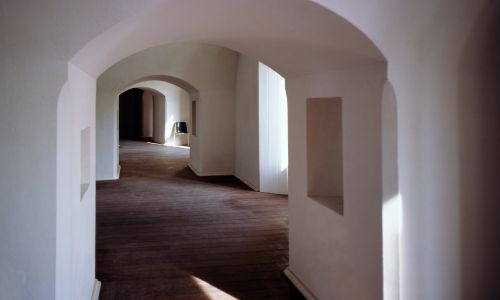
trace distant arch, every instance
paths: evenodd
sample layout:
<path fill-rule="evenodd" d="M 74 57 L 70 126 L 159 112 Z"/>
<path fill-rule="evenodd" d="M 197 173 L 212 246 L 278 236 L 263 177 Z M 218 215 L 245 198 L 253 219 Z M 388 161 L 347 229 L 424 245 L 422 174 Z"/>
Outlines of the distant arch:
<path fill-rule="evenodd" d="M 174 134 L 174 127 L 175 123 L 180 121 L 187 122 L 188 133 L 192 133 L 193 126 L 192 113 L 191 111 L 192 107 L 189 102 L 195 101 L 198 97 L 198 90 L 189 83 L 176 77 L 163 75 L 148 76 L 134 81 L 125 88 L 120 94 L 131 89 L 136 88 L 152 93 L 153 101 L 153 134 L 152 138 L 154 142 L 162 144 L 177 145 Z M 189 144 L 189 140 L 183 142 Z"/>
<path fill-rule="evenodd" d="M 192 101 L 199 100 L 199 90 L 190 83 L 180 78 L 175 76 L 165 75 L 150 75 L 152 76 L 147 76 L 134 80 L 126 85 L 126 86 L 120 89 L 120 94 L 125 91 L 129 89 L 133 86 L 139 87 L 138 84 L 148 81 L 159 81 L 169 83 L 174 85 L 186 91 L 190 96 Z M 145 89 L 149 89 L 161 93 L 158 89 L 150 88 L 146 87 Z"/>

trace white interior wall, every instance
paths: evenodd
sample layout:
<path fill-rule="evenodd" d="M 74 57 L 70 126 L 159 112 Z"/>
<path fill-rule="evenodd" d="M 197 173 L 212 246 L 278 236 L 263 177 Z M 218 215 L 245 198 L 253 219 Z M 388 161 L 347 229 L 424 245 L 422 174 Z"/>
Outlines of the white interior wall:
<path fill-rule="evenodd" d="M 158 93 L 154 95 L 153 99 L 154 113 L 154 124 L 153 137 L 153 141 L 160 144 L 165 144 L 165 123 L 166 103 L 165 96 L 162 94 Z"/>
<path fill-rule="evenodd" d="M 234 89 L 223 91 L 206 91 L 200 90 L 200 100 L 197 101 L 197 133 L 196 138 L 198 142 L 199 156 L 202 164 L 198 167 L 193 165 L 193 160 L 189 164 L 199 176 L 224 175 L 232 175 L 234 168 L 234 94 Z M 191 151 L 193 151 L 195 144 L 191 144 Z M 237 70 L 233 69 L 233 79 Z"/>
<path fill-rule="evenodd" d="M 195 166 L 201 166 L 201 152 L 199 151 L 192 151 L 195 149 L 199 149 L 200 147 L 200 142 L 201 138 L 197 131 L 196 137 L 195 135 L 191 135 L 190 138 L 190 150 L 189 155 L 190 153 L 189 164 L 191 169 L 198 170 L 196 169 L 197 167 Z M 198 117 L 195 118 L 198 119 Z M 198 122 L 198 120 L 195 121 Z"/>
<path fill-rule="evenodd" d="M 119 101 L 96 101 L 96 128 L 104 128 L 106 132 L 96 131 L 96 178 L 99 180 L 110 180 L 117 179 L 119 175 L 119 164 L 118 160 L 119 150 Z M 101 90 L 97 89 L 97 99 L 102 98 L 111 97 L 111 95 Z M 107 145 L 105 146 L 98 146 L 100 145 Z"/>
<path fill-rule="evenodd" d="M 174 135 L 174 123 L 183 121 L 187 123 L 188 128 L 188 132 L 191 132 L 190 101 L 190 97 L 188 93 L 182 89 L 172 84 L 167 84 L 168 86 L 164 89 L 162 91 L 166 98 L 166 112 L 165 135 L 166 143 L 170 145 L 184 145 L 188 143 L 188 135 Z"/>
<path fill-rule="evenodd" d="M 499 269 L 496 264 L 484 262 L 481 258 L 486 255 L 496 262 L 497 256 L 487 255 L 499 248 L 494 237 L 495 218 L 484 218 L 498 209 L 492 200 L 498 191 L 492 179 L 498 176 L 498 157 L 494 154 L 499 145 L 495 139 L 485 138 L 494 136 L 497 131 L 495 113 L 499 111 L 493 100 L 498 88 L 492 81 L 497 62 L 493 59 L 496 45 L 494 40 L 498 8 L 495 3 L 484 1 L 419 1 L 403 2 L 390 0 L 356 3 L 343 0 L 316 0 L 326 7 L 339 13 L 365 32 L 383 51 L 390 63 L 388 73 L 400 102 L 398 108 L 399 183 L 403 206 L 402 274 L 401 291 L 405 299 L 435 298 L 440 299 L 455 299 L 478 294 L 491 296 L 495 289 L 489 280 L 479 280 Z M 246 49 L 264 61 L 275 61 L 275 65 L 280 65 L 279 60 L 239 43 L 225 40 L 224 44 Z M 282 63 L 299 60 L 297 53 L 286 53 L 295 60 L 282 59 Z M 280 27 L 262 23 L 268 33 Z M 472 108 L 481 118 L 466 118 Z M 242 14 L 230 14 L 226 8 L 224 15 L 233 15 L 241 22 Z M 475 180 L 468 180 L 470 172 L 478 172 Z M 469 145 L 477 141 L 481 145 L 472 150 Z M 315 14 L 316 18 L 303 20 L 312 24 L 320 17 Z M 249 22 L 255 31 L 261 29 L 255 23 Z M 269 49 L 258 43 L 251 43 L 260 49 Z M 282 19 L 274 15 L 278 24 L 285 24 Z M 367 49 L 362 44 L 351 49 Z M 207 16 L 211 11 L 207 9 L 202 12 Z M 291 8 L 296 2 L 286 2 Z M 238 26 L 224 26 L 236 30 Z M 329 282 L 318 279 L 318 284 Z M 475 241 L 483 246 L 474 247 Z M 194 19 L 207 21 L 206 17 Z M 288 63 L 288 69 L 296 64 Z M 477 195 L 485 195 L 479 201 Z M 238 4 L 244 11 L 243 2 Z M 272 53 L 283 54 L 275 49 Z M 330 28 L 340 28 L 336 26 L 323 26 Z M 339 41 L 331 36 L 327 39 Z M 277 12 L 266 7 L 267 11 Z M 330 57 L 332 52 L 325 51 Z M 300 35 L 305 39 L 308 35 Z"/>
<path fill-rule="evenodd" d="M 398 164 L 399 190 L 402 204 L 401 245 L 401 299 L 457 299 L 498 298 L 500 292 L 488 278 L 494 278 L 493 270 L 500 270 L 499 255 L 491 255 L 494 248 L 498 254 L 500 247 L 490 228 L 498 227 L 498 221 L 485 222 L 479 220 L 493 220 L 491 211 L 498 211 L 498 203 L 487 199 L 498 198 L 498 190 L 490 179 L 499 177 L 498 156 L 489 151 L 500 147 L 496 140 L 483 141 L 486 136 L 493 137 L 498 130 L 498 119 L 492 116 L 493 111 L 498 115 L 500 108 L 492 100 L 499 87 L 491 82 L 498 70 L 498 63 L 493 54 L 498 48 L 498 39 L 493 37 L 498 34 L 499 4 L 493 1 L 405 1 L 363 2 L 363 9 L 346 1 L 336 0 L 318 0 L 323 4 L 350 20 L 370 36 L 388 59 L 388 77 L 394 88 L 398 103 Z M 483 257 L 489 257 L 488 262 L 483 261 Z"/>
<path fill-rule="evenodd" d="M 57 147 L 58 155 L 57 166 L 58 172 L 57 183 L 57 231 L 56 254 L 57 252 L 55 295 L 55 299 L 91 299 L 95 274 L 95 151 L 95 105 L 88 105 L 95 96 L 96 80 L 70 64 L 69 71 L 69 80 L 60 93 L 57 115 L 58 123 L 58 140 Z M 88 166 L 81 166 L 80 162 L 81 150 L 81 131 L 86 128 L 90 128 L 90 161 Z M 80 173 L 81 168 L 89 168 L 90 179 L 88 188 L 83 197 L 80 196 L 81 182 L 80 176 L 73 176 Z"/>
<path fill-rule="evenodd" d="M 368 66 L 290 79 L 286 81 L 288 98 L 290 143 L 289 148 L 289 216 L 290 270 L 320 299 L 382 299 L 382 224 L 381 207 L 382 199 L 381 176 L 381 106 L 382 91 L 386 76 L 385 65 Z M 344 207 L 344 216 L 307 197 L 307 182 L 306 107 L 306 98 L 342 97 L 342 104 Z"/>
<path fill-rule="evenodd" d="M 259 63 L 257 60 L 245 55 L 240 54 L 238 62 L 238 67 L 236 77 L 235 116 L 235 151 L 234 174 L 249 186 L 255 190 L 259 190 L 260 181 L 259 176 L 259 91 Z"/>
<path fill-rule="evenodd" d="M 401 296 L 405 299 L 496 299 L 499 294 L 495 279 L 498 272 L 497 211 L 498 187 L 498 113 L 497 54 L 498 2 L 485 0 L 471 1 L 434 0 L 412 1 L 383 0 L 379 1 L 320 0 L 308 1 L 250 1 L 218 0 L 217 5 L 207 1 L 123 1 L 118 7 L 112 0 L 70 2 L 61 0 L 23 1 L 0 1 L 0 35 L 1 49 L 0 88 L 2 92 L 0 116 L 0 137 L 3 142 L 0 147 L 0 206 L 1 237 L 0 258 L 0 291 L 8 299 L 55 298 L 55 256 L 57 175 L 56 160 L 56 145 L 71 142 L 63 138 L 58 142 L 56 107 L 59 93 L 67 78 L 67 61 L 75 62 L 94 78 L 120 58 L 153 45 L 177 41 L 182 38 L 203 39 L 252 54 L 288 76 L 305 74 L 338 67 L 332 58 L 337 57 L 347 63 L 357 62 L 357 58 L 346 59 L 341 54 L 358 49 L 368 54 L 372 48 L 361 43 L 352 48 L 351 34 L 326 21 L 323 17 L 341 19 L 327 10 L 335 11 L 365 33 L 383 52 L 389 63 L 389 77 L 398 96 L 399 183 L 403 206 L 402 276 Z M 75 53 L 87 44 L 96 51 L 87 56 L 72 58 Z M 315 1 L 327 8 L 324 14 L 308 6 Z M 341 51 L 333 51 L 324 44 L 330 41 L 345 48 Z M 331 280 L 315 277 L 314 286 L 329 285 Z M 302 221 L 311 215 L 305 213 L 292 220 Z M 303 240 L 291 240 L 292 247 L 301 245 Z M 194 22 L 181 22 L 188 14 Z M 158 14 L 143 13 L 148 8 Z M 78 176 L 78 170 L 72 170 L 71 176 Z M 158 32 L 157 28 L 175 29 Z M 150 24 L 152 31 L 140 24 Z M 332 245 L 325 243 L 321 247 L 326 249 Z M 106 160 L 97 164 L 105 167 Z M 166 7 L 152 6 L 159 3 Z"/>
<path fill-rule="evenodd" d="M 259 63 L 258 71 L 259 75 L 259 143 L 260 191 L 279 194 L 288 194 L 288 124 L 287 97 L 285 87 L 285 79 L 279 74 L 264 64 Z"/>

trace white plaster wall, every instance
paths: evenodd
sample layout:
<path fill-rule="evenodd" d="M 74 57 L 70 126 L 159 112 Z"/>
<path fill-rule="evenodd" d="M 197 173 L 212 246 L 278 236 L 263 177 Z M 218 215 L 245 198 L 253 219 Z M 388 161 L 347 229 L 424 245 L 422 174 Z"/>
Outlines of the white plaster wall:
<path fill-rule="evenodd" d="M 367 67 L 361 67 L 290 79 L 286 81 L 289 108 L 289 216 L 290 268 L 319 299 L 382 299 L 382 226 L 381 207 L 382 199 L 381 176 L 381 101 L 386 72 L 385 65 L 374 65 Z M 342 109 L 343 147 L 344 212 L 343 216 L 307 197 L 306 111 L 306 98 L 342 97 L 343 101 Z"/>
<path fill-rule="evenodd" d="M 103 128 L 96 132 L 96 176 L 97 180 L 112 180 L 118 178 L 119 132 L 119 101 L 96 101 L 96 128 Z M 97 99 L 102 98 L 110 97 L 112 96 L 101 90 L 97 89 Z M 107 145 L 105 146 L 98 146 L 100 145 Z"/>
<path fill-rule="evenodd" d="M 201 166 L 201 152 L 199 151 L 192 151 L 195 149 L 199 149 L 200 139 L 198 133 L 196 136 L 192 135 L 191 134 L 190 141 L 190 159 L 189 164 L 190 168 L 194 169 L 195 170 L 199 173 L 200 171 L 196 169 L 197 166 Z"/>
<path fill-rule="evenodd" d="M 354 22 L 372 38 L 389 60 L 388 75 L 398 99 L 398 146 L 399 182 L 402 205 L 401 276 L 401 299 L 458 299 L 497 298 L 500 292 L 489 279 L 493 270 L 500 270 L 500 264 L 497 258 L 485 263 L 483 257 L 491 257 L 492 249 L 499 250 L 497 235 L 490 230 L 496 222 L 486 223 L 478 220 L 490 219 L 490 211 L 498 211 L 498 204 L 487 199 L 498 198 L 498 192 L 490 178 L 498 178 L 498 156 L 492 155 L 491 150 L 500 147 L 497 140 L 480 138 L 494 134 L 498 121 L 490 113 L 500 111 L 492 97 L 495 89 L 489 78 L 494 78 L 498 61 L 491 58 L 498 47 L 493 37 L 497 34 L 499 5 L 491 1 L 429 1 L 369 3 L 361 10 L 347 2 L 326 0 L 322 2 Z M 481 117 L 471 115 L 472 106 Z M 483 130 L 475 131 L 479 123 Z"/>
<path fill-rule="evenodd" d="M 56 270 L 55 299 L 79 299 L 86 300 L 91 298 L 94 283 L 95 269 L 95 169 L 95 104 L 88 105 L 95 96 L 95 79 L 70 64 L 69 69 L 69 81 L 65 85 L 60 93 L 57 114 L 58 125 L 57 162 L 57 209 Z M 90 128 L 91 141 L 90 148 L 90 184 L 85 194 L 80 196 L 81 183 L 80 172 L 82 167 L 80 162 L 81 148 L 81 129 Z"/>
<path fill-rule="evenodd" d="M 188 143 L 188 135 L 176 135 L 174 140 L 174 123 L 183 121 L 187 123 L 188 128 L 188 132 L 191 132 L 191 118 L 190 114 L 191 106 L 191 102 L 189 94 L 184 90 L 172 84 L 166 84 L 167 86 L 161 90 L 166 99 L 166 110 L 165 135 L 166 143 L 170 145 L 183 145 Z"/>
<path fill-rule="evenodd" d="M 497 299 L 500 292 L 493 279 L 500 268 L 499 251 L 498 234 L 490 228 L 498 228 L 498 218 L 491 216 L 498 208 L 499 191 L 491 178 L 499 178 L 500 161 L 491 151 L 499 151 L 500 143 L 493 136 L 498 136 L 498 115 L 500 111 L 497 103 L 498 85 L 490 81 L 497 76 L 499 63 L 493 53 L 498 50 L 498 24 L 500 8 L 496 1 L 391 1 L 354 3 L 340 0 L 318 0 L 358 26 L 379 46 L 388 60 L 388 75 L 398 99 L 398 148 L 399 188 L 402 204 L 401 279 L 401 299 Z"/>
<path fill-rule="evenodd" d="M 389 63 L 388 74 L 398 99 L 398 154 L 400 193 L 403 202 L 401 269 L 401 299 L 496 299 L 499 294 L 496 278 L 498 267 L 498 183 L 500 165 L 498 158 L 498 69 L 498 2 L 485 0 L 469 1 L 434 0 L 408 1 L 386 0 L 377 1 L 313 0 L 347 18 L 347 23 L 328 11 L 322 12 L 310 7 L 314 1 L 280 0 L 266 2 L 250 0 L 178 1 L 149 0 L 143 1 L 116 1 L 6 0 L 0 2 L 0 88 L 2 92 L 0 116 L 0 229 L 0 288 L 3 297 L 11 299 L 55 298 L 55 284 L 57 145 L 56 109 L 59 92 L 68 78 L 67 61 L 73 61 L 95 77 L 119 59 L 150 46 L 187 39 L 208 41 L 251 54 L 286 76 L 298 76 L 327 70 L 359 63 L 371 63 L 381 57 L 372 54 L 373 46 L 363 41 L 364 36 L 345 29 L 345 24 L 355 24 L 381 49 Z M 313 287 L 330 285 L 328 278 L 315 277 Z M 72 56 L 90 41 L 88 55 Z M 303 216 L 294 217 L 300 223 L 311 216 L 305 211 Z M 292 248 L 304 244 L 301 239 L 291 241 Z M 329 216 L 318 216 L 318 222 L 329 223 Z M 331 247 L 330 240 L 325 240 L 320 249 Z M 188 14 L 193 22 L 183 22 Z M 363 51 L 357 55 L 341 54 Z"/>
<path fill-rule="evenodd" d="M 97 115 L 97 165 L 97 179 L 116 178 L 117 174 L 118 154 L 117 150 L 118 140 L 115 130 L 117 126 L 116 110 L 117 95 L 124 89 L 138 80 L 154 75 L 167 75 L 176 77 L 189 83 L 198 89 L 198 121 L 197 136 L 191 139 L 191 166 L 201 175 L 213 175 L 232 174 L 233 169 L 234 143 L 234 91 L 238 54 L 230 50 L 212 45 L 193 43 L 178 44 L 155 47 L 129 57 L 113 66 L 99 77 L 97 85 L 97 105 L 99 111 Z M 168 116 L 169 108 L 169 100 L 166 96 L 166 110 Z"/>
<path fill-rule="evenodd" d="M 238 62 L 238 68 L 236 78 L 235 117 L 235 151 L 234 174 L 248 185 L 255 190 L 259 190 L 259 98 L 259 62 L 255 59 L 245 55 L 240 54 Z"/>
<path fill-rule="evenodd" d="M 222 91 L 206 91 L 200 90 L 200 100 L 197 101 L 197 133 L 196 138 L 197 144 L 191 144 L 191 152 L 198 152 L 201 162 L 199 166 L 195 166 L 191 160 L 192 167 L 194 167 L 197 173 L 202 176 L 217 175 L 232 175 L 234 167 L 234 99 L 235 95 L 234 90 Z M 236 72 L 234 69 L 233 79 Z"/>
<path fill-rule="evenodd" d="M 165 144 L 165 113 L 166 107 L 165 102 L 166 104 L 165 97 L 161 94 L 156 94 L 153 99 L 154 111 L 154 124 L 153 139 L 156 143 Z"/>
<path fill-rule="evenodd" d="M 57 207 L 58 187 L 57 181 L 58 131 L 58 103 L 64 85 L 68 78 L 68 63 L 73 55 L 86 41 L 122 18 L 130 16 L 144 5 L 151 4 L 156 1 L 147 1 L 135 4 L 131 1 L 125 6 L 110 10 L 112 0 L 98 3 L 103 7 L 96 7 L 96 2 L 71 2 L 55 0 L 36 1 L 28 0 L 23 2 L 7 0 L 0 2 L 0 89 L 3 93 L 0 97 L 0 140 L 0 246 L 0 295 L 6 299 L 56 299 L 56 263 Z M 90 13 L 99 22 L 88 22 Z M 73 299 L 88 298 L 87 292 Z M 70 188 L 61 187 L 66 192 L 70 192 Z M 65 254 L 58 252 L 57 256 L 62 258 Z M 78 170 L 71 170 L 72 174 L 78 174 Z M 84 288 L 88 279 L 80 286 Z M 66 274 L 72 282 L 71 274 Z M 63 139 L 60 143 L 70 142 Z"/>

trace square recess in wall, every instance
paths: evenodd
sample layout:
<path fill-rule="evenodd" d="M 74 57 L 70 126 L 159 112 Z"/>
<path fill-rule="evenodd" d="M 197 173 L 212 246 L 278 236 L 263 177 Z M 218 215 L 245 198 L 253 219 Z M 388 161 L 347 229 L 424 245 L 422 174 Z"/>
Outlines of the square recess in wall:
<path fill-rule="evenodd" d="M 307 99 L 307 173 L 308 197 L 329 208 L 342 215 L 344 214 L 343 193 L 343 154 L 342 117 L 342 98 L 337 97 L 335 98 L 313 98 Z"/>
<path fill-rule="evenodd" d="M 80 157 L 81 155 L 80 162 L 81 178 L 80 182 L 81 190 L 81 199 L 82 201 L 90 185 L 90 127 L 81 130 L 81 141 Z"/>
<path fill-rule="evenodd" d="M 197 132 L 197 101 L 192 101 L 191 104 L 191 131 L 193 136 L 196 136 Z"/>

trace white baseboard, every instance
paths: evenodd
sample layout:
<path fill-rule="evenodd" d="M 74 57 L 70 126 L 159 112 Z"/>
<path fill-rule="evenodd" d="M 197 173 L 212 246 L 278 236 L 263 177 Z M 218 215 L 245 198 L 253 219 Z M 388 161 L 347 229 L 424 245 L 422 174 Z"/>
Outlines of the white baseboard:
<path fill-rule="evenodd" d="M 233 172 L 219 172 L 203 173 L 199 171 L 195 168 L 189 163 L 188 162 L 188 166 L 197 176 L 201 177 L 208 176 L 234 176 L 237 178 L 250 188 L 255 191 L 259 191 L 259 188 L 250 183 L 242 177 L 237 174 Z"/>
<path fill-rule="evenodd" d="M 98 300 L 99 298 L 100 290 L 101 286 L 101 282 L 100 281 L 96 279 L 95 281 L 91 300 Z"/>
<path fill-rule="evenodd" d="M 202 177 L 207 176 L 230 176 L 234 174 L 231 172 L 222 172 L 224 171 L 219 172 L 215 172 L 203 173 L 199 171 L 195 168 L 189 163 L 188 162 L 188 167 L 198 176 Z"/>
<path fill-rule="evenodd" d="M 113 178 L 104 178 L 96 179 L 97 182 L 112 181 L 118 180 L 120 178 L 121 170 L 121 165 L 118 165 L 117 168 L 117 176 Z"/>
<path fill-rule="evenodd" d="M 293 272 L 287 267 L 283 272 L 285 275 L 292 283 L 301 293 L 306 299 L 311 300 L 318 300 L 315 296 Z"/>
<path fill-rule="evenodd" d="M 259 192 L 259 188 L 258 188 L 252 184 L 250 183 L 246 180 L 236 173 L 234 173 L 232 174 L 246 185 L 255 191 Z"/>

